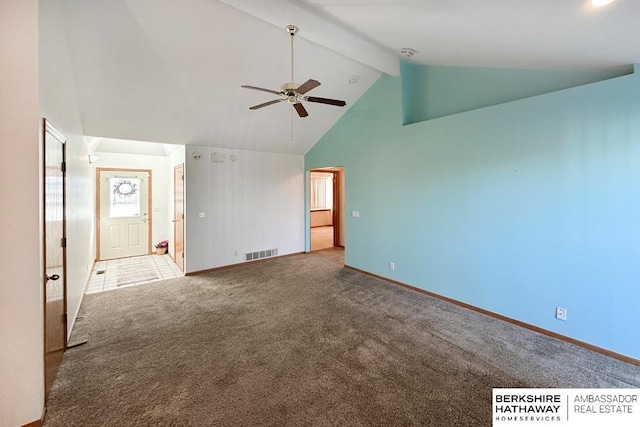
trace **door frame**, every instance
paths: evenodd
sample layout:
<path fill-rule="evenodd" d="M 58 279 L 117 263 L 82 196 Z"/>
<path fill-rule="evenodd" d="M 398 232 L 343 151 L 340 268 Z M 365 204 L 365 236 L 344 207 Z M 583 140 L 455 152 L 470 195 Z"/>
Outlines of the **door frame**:
<path fill-rule="evenodd" d="M 343 177 L 341 170 L 334 170 L 333 172 L 333 213 L 334 247 L 340 247 L 344 248 L 344 246 L 340 244 L 340 238 L 342 230 L 342 222 L 340 216 L 344 218 L 343 205 L 343 196 L 341 189 L 341 185 Z"/>
<path fill-rule="evenodd" d="M 335 167 L 319 168 L 309 169 L 308 201 L 310 201 L 311 193 L 311 182 L 310 177 L 312 172 L 321 173 L 329 173 L 333 174 L 333 198 L 332 211 L 333 233 L 333 246 L 343 248 L 345 246 L 340 244 L 340 237 L 342 233 L 342 229 L 344 224 L 344 195 L 341 188 L 344 178 L 344 166 L 337 166 Z M 311 223 L 309 220 L 309 251 L 311 246 Z M 308 215 L 310 215 L 310 202 Z"/>
<path fill-rule="evenodd" d="M 46 118 L 42 118 L 42 164 L 43 170 L 41 179 L 43 187 L 42 196 L 42 255 L 43 281 L 42 285 L 43 293 L 43 354 L 45 390 L 45 403 L 48 396 L 55 374 L 49 384 L 50 369 L 57 371 L 68 344 L 67 293 L 67 275 L 66 224 L 66 139 Z M 47 167 L 46 155 L 47 145 L 47 133 L 53 137 L 61 144 L 62 154 L 62 162 L 61 166 L 62 178 L 62 240 L 61 244 L 62 254 L 62 263 L 63 313 L 62 319 L 63 337 L 63 347 L 59 360 L 56 360 L 56 367 L 49 366 L 48 360 L 47 329 L 47 284 L 48 280 L 47 267 L 47 229 L 46 225 L 47 203 L 47 175 L 46 171 Z"/>
<path fill-rule="evenodd" d="M 174 262 L 184 273 L 184 234 L 184 214 L 185 200 L 184 193 L 185 195 L 184 183 L 184 163 L 175 166 L 173 176 L 174 180 L 173 203 L 173 214 L 174 218 L 172 219 L 173 227 L 173 234 L 174 250 L 172 256 Z M 182 187 L 182 218 L 178 219 L 175 218 L 176 214 L 176 174 L 180 168 L 182 171 L 180 183 Z M 176 230 L 178 221 L 182 228 L 182 240 L 181 251 L 178 253 L 178 240 L 176 236 Z"/>
<path fill-rule="evenodd" d="M 152 238 L 153 222 L 152 218 L 153 214 L 152 201 L 152 169 L 146 169 L 114 168 L 104 167 L 98 167 L 96 170 L 95 180 L 96 184 L 96 240 L 96 261 L 100 260 L 100 211 L 101 207 L 100 203 L 101 189 L 100 172 L 123 172 L 146 173 L 148 174 L 147 187 L 148 219 L 147 223 L 148 231 L 147 254 L 152 254 Z"/>

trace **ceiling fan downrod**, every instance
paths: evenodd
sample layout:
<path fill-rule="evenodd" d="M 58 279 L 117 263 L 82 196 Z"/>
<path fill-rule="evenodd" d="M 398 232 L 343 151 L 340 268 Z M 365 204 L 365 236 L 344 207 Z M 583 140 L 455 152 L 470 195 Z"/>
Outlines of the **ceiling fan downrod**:
<path fill-rule="evenodd" d="M 291 73 L 291 81 L 293 84 L 294 80 L 294 37 L 298 30 L 298 28 L 294 25 L 287 25 L 285 28 L 291 37 L 290 40 L 290 45 Z"/>

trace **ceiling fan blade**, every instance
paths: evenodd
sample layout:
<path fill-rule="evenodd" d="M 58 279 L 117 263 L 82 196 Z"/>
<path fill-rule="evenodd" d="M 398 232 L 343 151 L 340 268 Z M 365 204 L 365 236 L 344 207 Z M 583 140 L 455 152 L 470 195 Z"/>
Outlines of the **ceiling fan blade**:
<path fill-rule="evenodd" d="M 241 85 L 242 88 L 246 88 L 256 90 L 262 91 L 278 95 L 280 95 L 283 93 L 276 91 L 272 90 L 258 87 L 247 85 Z"/>
<path fill-rule="evenodd" d="M 346 102 L 341 100 L 329 99 L 325 98 L 313 97 L 304 97 L 305 100 L 311 102 L 321 103 L 326 104 L 337 106 L 345 106 Z"/>
<path fill-rule="evenodd" d="M 261 108 L 277 103 L 284 101 L 286 99 L 276 99 L 278 100 L 274 100 L 260 104 L 250 107 L 250 110 L 255 110 Z"/>
<path fill-rule="evenodd" d="M 301 103 L 296 103 L 292 105 L 294 106 L 294 107 L 300 117 L 307 117 L 308 115 L 308 113 L 304 107 Z"/>
<path fill-rule="evenodd" d="M 313 89 L 321 85 L 321 83 L 315 80 L 311 79 L 309 79 L 304 83 L 299 86 L 296 90 L 296 92 L 300 94 L 304 94 Z"/>

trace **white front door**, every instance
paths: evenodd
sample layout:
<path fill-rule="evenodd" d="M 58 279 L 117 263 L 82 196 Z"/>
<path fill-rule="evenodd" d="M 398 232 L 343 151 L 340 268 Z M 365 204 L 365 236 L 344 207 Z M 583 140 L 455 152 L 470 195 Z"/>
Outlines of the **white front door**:
<path fill-rule="evenodd" d="M 150 171 L 99 170 L 99 257 L 101 260 L 150 254 L 149 233 L 149 225 L 151 221 L 149 213 L 149 193 Z"/>

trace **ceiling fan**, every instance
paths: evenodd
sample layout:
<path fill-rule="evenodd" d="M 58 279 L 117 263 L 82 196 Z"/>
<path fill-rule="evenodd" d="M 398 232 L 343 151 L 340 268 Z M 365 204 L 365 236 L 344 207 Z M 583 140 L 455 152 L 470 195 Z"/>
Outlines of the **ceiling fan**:
<path fill-rule="evenodd" d="M 346 105 L 346 101 L 325 98 L 306 96 L 305 94 L 311 90 L 322 84 L 316 80 L 310 79 L 302 84 L 294 83 L 293 56 L 294 52 L 293 47 L 293 40 L 298 28 L 293 25 L 289 25 L 285 28 L 291 37 L 291 81 L 282 84 L 279 91 L 273 90 L 247 85 L 242 85 L 241 87 L 270 93 L 281 96 L 281 98 L 270 101 L 250 107 L 251 111 L 285 101 L 293 105 L 294 108 L 300 117 L 307 117 L 308 113 L 304 107 L 302 101 L 312 102 L 337 106 L 341 107 Z"/>

